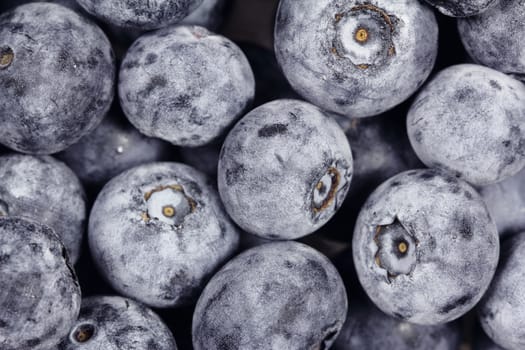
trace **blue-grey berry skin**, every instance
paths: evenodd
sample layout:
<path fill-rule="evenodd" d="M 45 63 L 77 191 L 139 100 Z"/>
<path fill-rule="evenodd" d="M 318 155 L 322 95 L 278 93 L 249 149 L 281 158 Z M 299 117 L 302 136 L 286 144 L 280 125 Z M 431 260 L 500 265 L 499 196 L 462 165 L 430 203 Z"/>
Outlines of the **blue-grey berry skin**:
<path fill-rule="evenodd" d="M 461 64 L 447 68 L 436 75 L 432 80 L 419 94 L 411 106 L 407 119 L 408 134 L 412 145 L 419 158 L 428 166 L 444 169 L 475 185 L 485 185 L 501 181 L 519 172 L 525 165 L 525 86 L 520 82 L 504 74 L 489 68 L 472 64 Z"/>
<path fill-rule="evenodd" d="M 195 350 L 244 349 L 256 350 L 263 349 L 286 349 L 290 350 L 319 349 L 329 349 L 344 323 L 347 311 L 347 297 L 341 278 L 327 258 L 315 250 L 303 244 L 294 242 L 278 242 L 255 247 L 239 255 L 224 266 L 209 282 L 198 301 L 194 315 L 192 328 L 193 346 Z"/>
<path fill-rule="evenodd" d="M 52 350 L 67 333 L 79 314 L 81 299 L 77 278 L 68 261 L 67 253 L 58 236 L 48 226 L 18 218 L 0 218 L 0 349 L 5 350 Z"/>
<path fill-rule="evenodd" d="M 109 108 L 113 97 L 115 66 L 111 46 L 103 31 L 94 24 L 66 7 L 48 3 L 30 3 L 16 8 L 0 16 L 0 104 L 0 143 L 20 152 L 36 154 L 51 154 L 62 150 L 74 143 L 98 125 Z"/>
<path fill-rule="evenodd" d="M 125 0 L 77 0 L 78 3 L 88 12 L 102 21 L 121 27 L 128 27 L 146 30 L 155 29 L 179 22 L 186 17 L 201 4 L 203 0 L 165 0 L 147 1 Z"/>
<path fill-rule="evenodd" d="M 365 117 L 379 114 L 403 102 L 421 86 L 431 72 L 437 55 L 438 29 L 436 19 L 430 7 L 416 0 L 403 0 L 399 1 L 377 0 L 366 3 L 355 0 L 308 0 L 304 1 L 290 0 L 280 0 L 275 29 L 275 52 L 280 65 L 293 88 L 306 99 L 323 109 L 352 117 Z"/>
<path fill-rule="evenodd" d="M 234 253 L 238 246 L 239 235 L 223 209 L 216 191 L 209 185 L 204 175 L 190 167 L 179 163 L 151 163 L 127 170 L 106 184 L 95 201 L 89 220 L 89 244 L 92 256 L 102 274 L 120 294 L 131 297 L 150 306 L 162 308 L 182 306 L 196 300 L 206 281 L 222 263 Z"/>
<path fill-rule="evenodd" d="M 125 57 L 120 70 L 119 94 L 122 107 L 130 122 L 145 135 L 160 138 L 180 146 L 200 146 L 210 142 L 217 137 L 240 116 L 252 101 L 254 93 L 254 77 L 248 62 L 240 49 L 227 38 L 210 32 L 206 28 L 195 26 L 173 26 L 141 36 L 131 47 Z"/>
<path fill-rule="evenodd" d="M 227 0 L 203 0 L 201 5 L 180 22 L 183 24 L 189 24 L 201 26 L 213 31 L 217 30 L 222 22 L 223 18 L 224 9 L 225 9 Z"/>
<path fill-rule="evenodd" d="M 306 235 L 315 231 L 328 221 L 340 207 L 348 191 L 353 171 L 351 150 L 345 135 L 336 122 L 323 114 L 317 107 L 305 102 L 294 100 L 277 100 L 261 106 L 250 112 L 234 127 L 225 140 L 220 156 L 218 170 L 218 186 L 222 201 L 233 220 L 246 231 L 269 239 L 295 239 Z"/>
<path fill-rule="evenodd" d="M 369 303 L 355 302 L 350 303 L 346 321 L 334 345 L 331 349 L 336 350 L 351 350 L 355 349 L 378 350 L 390 349 L 395 350 L 458 350 L 461 340 L 459 324 L 452 323 L 434 326 L 427 326 L 415 325 L 386 315 Z"/>
<path fill-rule="evenodd" d="M 359 280 L 370 298 L 383 312 L 415 324 L 436 325 L 454 320 L 466 313 L 478 302 L 487 288 L 495 272 L 499 254 L 499 239 L 496 227 L 480 195 L 467 183 L 433 169 L 406 171 L 388 180 L 377 188 L 368 199 L 358 217 L 353 236 L 353 257 Z"/>
<path fill-rule="evenodd" d="M 82 11 L 80 6 L 77 4 L 76 0 L 2 0 L 2 2 L 0 5 L 0 12 L 28 3 L 33 2 L 47 2 L 59 4 L 67 7 L 78 12 Z"/>
<path fill-rule="evenodd" d="M 467 51 L 474 61 L 502 72 L 514 75 L 521 80 L 525 80 L 525 3 L 521 0 L 501 0 L 496 2 L 496 5 L 479 15 L 458 20 L 458 28 L 461 39 Z"/>
<path fill-rule="evenodd" d="M 516 235 L 510 237 L 502 243 L 501 252 L 501 256 L 498 268 L 489 288 L 483 298 L 480 302 L 478 308 L 480 323 L 487 334 L 494 342 L 506 349 L 517 350 L 525 348 L 525 307 L 523 290 L 525 287 L 525 276 L 523 272 L 523 268 L 525 263 L 525 231 Z"/>
<path fill-rule="evenodd" d="M 442 13 L 447 16 L 454 17 L 465 17 L 477 15 L 482 13 L 497 3 L 497 0 L 425 0 L 430 4 L 438 9 Z"/>
<path fill-rule="evenodd" d="M 177 346 L 174 338 L 167 326 L 162 322 L 161 318 L 150 309 L 138 302 L 118 296 L 94 296 L 82 300 L 80 315 L 71 329 L 69 335 L 63 339 L 57 350 L 75 350 L 79 349 L 88 350 L 135 350 L 177 350 Z"/>
<path fill-rule="evenodd" d="M 73 172 L 63 163 L 49 156 L 36 156 L 16 154 L 8 154 L 0 157 L 0 216 L 24 217 L 51 227 L 61 239 L 68 252 L 69 257 L 73 263 L 77 262 L 80 255 L 81 247 L 87 219 L 85 193 L 79 180 Z"/>

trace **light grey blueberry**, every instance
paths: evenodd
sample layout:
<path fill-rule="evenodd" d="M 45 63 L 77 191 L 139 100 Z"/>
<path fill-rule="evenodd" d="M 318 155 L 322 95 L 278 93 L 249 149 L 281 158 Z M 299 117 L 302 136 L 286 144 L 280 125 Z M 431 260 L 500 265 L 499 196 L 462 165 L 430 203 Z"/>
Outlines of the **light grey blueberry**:
<path fill-rule="evenodd" d="M 79 180 L 73 172 L 64 164 L 49 156 L 36 156 L 16 154 L 8 154 L 0 157 L 0 216 L 24 217 L 46 225 L 53 229 L 61 239 L 68 252 L 69 257 L 73 263 L 77 262 L 80 255 L 81 247 L 87 219 L 85 193 Z"/>
<path fill-rule="evenodd" d="M 0 218 L 0 349 L 5 350 L 46 350 L 53 349 L 74 323 L 79 313 L 81 298 L 77 277 L 69 264 L 66 250 L 53 230 L 44 225 L 18 218 Z"/>
<path fill-rule="evenodd" d="M 499 239 L 496 227 L 481 197 L 470 185 L 456 178 L 432 169 L 406 171 L 386 181 L 375 190 L 362 208 L 356 223 L 353 238 L 353 257 L 359 281 L 370 298 L 385 313 L 415 324 L 436 325 L 454 320 L 466 313 L 478 302 L 487 288 L 495 272 L 499 253 Z"/>
<path fill-rule="evenodd" d="M 429 84 L 420 92 L 408 112 L 407 121 L 408 134 L 412 145 L 419 158 L 428 166 L 446 170 L 475 185 L 484 185 L 501 181 L 519 172 L 525 165 L 525 85 L 509 76 L 492 69 L 472 64 L 461 64 L 446 68 L 435 76 Z"/>
<path fill-rule="evenodd" d="M 323 114 L 317 107 L 305 102 L 294 100 L 277 100 L 261 106 L 250 112 L 237 124 L 227 136 L 220 154 L 218 170 L 218 186 L 222 201 L 233 220 L 246 231 L 269 239 L 295 239 L 306 235 L 315 231 L 328 221 L 340 207 L 349 188 L 353 170 L 351 149 L 344 133 L 335 121 Z"/>
<path fill-rule="evenodd" d="M 438 28 L 436 19 L 430 7 L 417 0 L 376 0 L 372 2 L 364 2 L 356 0 L 281 0 L 276 20 L 275 33 L 275 52 L 280 65 L 293 88 L 306 99 L 326 110 L 352 117 L 365 117 L 379 114 L 403 102 L 421 86 L 432 70 L 438 50 Z"/>
<path fill-rule="evenodd" d="M 479 15 L 458 20 L 458 27 L 461 40 L 472 59 L 478 63 L 485 65 L 502 72 L 514 75 L 519 79 L 525 81 L 525 2 L 522 0 L 500 0 L 495 2 L 495 6 Z"/>
<path fill-rule="evenodd" d="M 485 11 L 496 4 L 498 0 L 425 0 L 429 3 L 438 9 L 442 14 L 453 17 L 465 17 L 477 15 Z"/>
<path fill-rule="evenodd" d="M 227 38 L 210 32 L 206 28 L 195 26 L 173 26 L 154 32 L 145 34 L 135 41 L 126 54 L 120 70 L 119 94 L 122 107 L 130 122 L 146 135 L 160 138 L 180 146 L 200 146 L 210 142 L 217 137 L 242 114 L 252 101 L 254 94 L 254 78 L 249 63 L 240 49 Z"/>
<path fill-rule="evenodd" d="M 218 29 L 223 19 L 223 13 L 226 6 L 227 0 L 203 0 L 201 5 L 181 21 L 181 24 L 187 24 L 198 25 L 207 28 L 212 31 Z"/>
<path fill-rule="evenodd" d="M 192 328 L 193 346 L 195 350 L 244 349 L 256 350 L 263 349 L 286 349 L 290 350 L 319 349 L 329 349 L 344 323 L 347 311 L 347 297 L 342 281 L 337 271 L 326 257 L 308 246 L 294 242 L 278 242 L 255 247 L 241 254 L 226 264 L 209 282 L 198 301 L 194 315 Z"/>
<path fill-rule="evenodd" d="M 125 350 L 177 350 L 177 345 L 171 332 L 158 315 L 142 304 L 129 299 L 117 296 L 94 296 L 82 300 L 80 315 L 71 329 L 69 335 L 63 339 L 57 350 Z"/>
<path fill-rule="evenodd" d="M 216 191 L 209 185 L 203 174 L 186 165 L 175 163 L 151 163 L 127 170 L 106 184 L 95 201 L 89 220 L 89 245 L 94 260 L 102 274 L 118 292 L 151 306 L 160 308 L 182 306 L 196 300 L 206 281 L 224 261 L 234 253 L 238 246 L 239 235 L 223 209 Z"/>
<path fill-rule="evenodd" d="M 394 318 L 383 313 L 368 303 L 359 301 L 355 301 L 350 303 L 346 321 L 334 345 L 331 349 L 336 350 L 351 350 L 355 349 L 378 350 L 383 350 L 387 349 L 396 350 L 458 350 L 461 340 L 459 325 L 454 323 L 432 326 L 426 326 L 416 325 Z"/>
<path fill-rule="evenodd" d="M 496 343 L 509 350 L 517 350 L 525 348 L 525 306 L 523 290 L 525 287 L 525 276 L 524 272 L 525 260 L 525 231 L 510 237 L 502 243 L 501 256 L 498 268 L 489 288 L 480 303 L 478 309 L 480 322 L 487 335 Z"/>
<path fill-rule="evenodd" d="M 50 154 L 65 149 L 97 126 L 109 108 L 113 97 L 115 66 L 111 45 L 102 30 L 93 23 L 66 7 L 49 3 L 30 3 L 11 10 L 0 16 L 0 101 L 0 143 L 20 152 L 38 154 Z"/>

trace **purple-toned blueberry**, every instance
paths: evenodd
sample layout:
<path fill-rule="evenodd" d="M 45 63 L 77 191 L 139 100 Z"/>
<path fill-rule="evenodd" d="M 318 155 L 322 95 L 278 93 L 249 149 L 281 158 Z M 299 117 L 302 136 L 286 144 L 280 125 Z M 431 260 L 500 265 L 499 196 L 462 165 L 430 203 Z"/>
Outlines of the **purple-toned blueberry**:
<path fill-rule="evenodd" d="M 343 283 L 337 271 L 326 257 L 308 246 L 294 242 L 279 242 L 262 245 L 251 249 L 239 255 L 225 265 L 209 282 L 198 301 L 193 319 L 193 345 L 195 350 L 241 349 L 281 349 L 296 350 L 330 348 L 344 323 L 347 311 L 347 298 Z"/>
<path fill-rule="evenodd" d="M 46 350 L 53 349 L 67 333 L 79 314 L 81 299 L 77 278 L 69 263 L 66 250 L 57 235 L 47 226 L 34 222 L 18 218 L 0 218 L 0 348 L 4 350 Z"/>
<path fill-rule="evenodd" d="M 485 11 L 496 4 L 498 0 L 425 0 L 430 4 L 438 9 L 442 13 L 447 16 L 454 17 L 465 17 L 477 15 Z"/>
<path fill-rule="evenodd" d="M 133 300 L 117 296 L 94 296 L 82 300 L 80 315 L 71 329 L 69 335 L 63 339 L 57 350 L 121 350 L 125 349 L 170 350 L 177 350 L 176 342 L 171 332 L 158 315 L 144 305 Z"/>
<path fill-rule="evenodd" d="M 390 315 L 415 324 L 436 325 L 454 320 L 466 313 L 478 302 L 487 289 L 496 269 L 499 252 L 499 239 L 497 229 L 481 197 L 470 185 L 456 178 L 432 169 L 406 171 L 388 180 L 377 188 L 368 199 L 358 217 L 353 236 L 353 257 L 359 280 L 367 294 L 382 311 Z"/>

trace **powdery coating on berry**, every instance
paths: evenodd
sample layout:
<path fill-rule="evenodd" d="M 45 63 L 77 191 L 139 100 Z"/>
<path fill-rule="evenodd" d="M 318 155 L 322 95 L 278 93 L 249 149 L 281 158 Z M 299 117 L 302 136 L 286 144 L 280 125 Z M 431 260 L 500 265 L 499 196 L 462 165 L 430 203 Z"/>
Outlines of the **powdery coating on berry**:
<path fill-rule="evenodd" d="M 129 299 L 116 296 L 97 296 L 83 299 L 78 319 L 71 329 L 69 335 L 63 339 L 57 350 L 73 350 L 77 349 L 94 350 L 146 349 L 151 350 L 176 350 L 177 346 L 174 338 L 167 326 L 162 322 L 161 318 L 148 308 L 137 302 Z"/>
<path fill-rule="evenodd" d="M 431 169 L 404 172 L 390 179 L 378 187 L 369 198 L 360 213 L 355 228 L 353 240 L 353 256 L 359 279 L 367 294 L 381 310 L 388 314 L 415 324 L 434 325 L 451 321 L 463 315 L 475 305 L 486 290 L 495 271 L 499 252 L 499 243 L 497 230 L 480 195 L 466 182 Z M 415 248 L 406 255 L 400 247 L 401 242 Z M 404 269 L 409 262 L 409 273 Z"/>
<path fill-rule="evenodd" d="M 180 21 L 187 16 L 202 3 L 203 0 L 162 0 L 148 1 L 126 0 L 77 0 L 78 3 L 89 13 L 103 21 L 121 27 L 131 27 L 146 30 L 154 29 L 166 26 Z"/>
<path fill-rule="evenodd" d="M 39 0 L 38 2 L 48 2 L 58 4 L 69 8 L 77 12 L 81 12 L 81 8 L 75 0 Z M 37 2 L 36 0 L 2 0 L 2 3 L 0 5 L 0 12 L 14 7 L 33 2 Z"/>
<path fill-rule="evenodd" d="M 208 28 L 210 30 L 216 30 L 220 25 L 223 19 L 223 12 L 225 8 L 226 4 L 226 0 L 203 0 L 201 5 L 180 22 L 182 24 L 189 24 L 196 25 Z"/>
<path fill-rule="evenodd" d="M 223 267 L 209 282 L 198 301 L 193 319 L 192 335 L 194 350 L 245 349 L 257 350 L 262 349 L 326 349 L 330 348 L 345 320 L 347 309 L 346 292 L 339 274 L 327 258 L 311 248 L 297 242 L 280 242 L 267 244 L 253 248 L 239 255 Z"/>
<path fill-rule="evenodd" d="M 448 16 L 455 17 L 464 17 L 477 15 L 485 11 L 496 4 L 498 0 L 425 0 L 430 4 L 435 7 L 442 13 Z"/>
<path fill-rule="evenodd" d="M 403 102 L 422 85 L 432 70 L 437 54 L 438 27 L 432 9 L 416 0 L 402 0 L 398 1 L 376 0 L 366 3 L 354 0 L 308 0 L 304 1 L 282 0 L 277 14 L 275 32 L 275 49 L 277 58 L 287 78 L 295 90 L 308 100 L 326 110 L 353 117 L 365 117 L 379 114 Z"/>
<path fill-rule="evenodd" d="M 225 207 L 234 221 L 246 231 L 266 238 L 277 239 L 295 239 L 313 232 L 327 222 L 340 207 L 348 191 L 353 171 L 351 150 L 345 135 L 336 122 L 322 114 L 320 110 L 314 106 L 304 102 L 293 100 L 278 100 L 259 107 L 248 114 L 233 128 L 224 142 L 219 161 L 218 172 L 218 188 Z"/>
<path fill-rule="evenodd" d="M 112 286 L 120 293 L 154 307 L 172 307 L 187 304 L 196 299 L 210 275 L 230 256 L 234 253 L 238 245 L 239 235 L 224 211 L 215 190 L 208 185 L 204 175 L 185 165 L 176 163 L 152 163 L 128 170 L 111 180 L 100 193 L 91 212 L 89 227 L 89 238 L 90 250 L 99 269 Z M 154 196 L 154 194 L 169 194 L 170 191 L 185 198 L 187 205 L 180 201 L 173 202 L 169 196 Z M 179 214 L 175 223 L 165 221 Z M 156 209 L 159 205 L 168 209 L 159 213 Z"/>
<path fill-rule="evenodd" d="M 442 71 L 420 92 L 410 109 L 407 119 L 408 132 L 411 144 L 418 156 L 427 166 L 444 169 L 476 185 L 483 185 L 501 181 L 519 172 L 525 165 L 525 86 L 518 81 L 504 74 L 486 67 L 470 64 L 463 64 L 450 67 Z"/>
<path fill-rule="evenodd" d="M 119 94 L 122 107 L 130 122 L 146 135 L 160 138 L 180 146 L 197 146 L 204 145 L 220 135 L 228 126 L 232 124 L 249 105 L 254 95 L 254 77 L 248 62 L 240 49 L 228 39 L 197 26 L 176 26 L 143 35 L 131 46 L 121 66 L 119 86 Z"/>
<path fill-rule="evenodd" d="M 69 257 L 73 263 L 77 263 L 79 256 L 86 223 L 86 207 L 84 190 L 75 174 L 64 164 L 49 156 L 34 156 L 14 154 L 0 156 L 0 216 L 25 217 L 48 226 L 60 237 L 68 252 Z"/>
<path fill-rule="evenodd" d="M 67 254 L 57 235 L 48 227 L 38 223 L 10 217 L 11 218 L 0 218 L 0 279 L 2 283 L 0 290 L 0 349 L 5 350 L 17 350 L 21 349 L 46 350 L 54 348 L 61 338 L 66 335 L 78 316 L 81 301 L 80 290 L 76 276 L 69 264 Z"/>
<path fill-rule="evenodd" d="M 496 5 L 479 15 L 458 20 L 458 28 L 461 39 L 467 51 L 474 61 L 502 72 L 514 75 L 521 80 L 525 80 L 525 50 L 523 50 L 523 44 L 525 41 L 525 3 L 521 0 L 501 0 L 496 2 Z"/>
<path fill-rule="evenodd" d="M 74 143 L 97 126 L 109 108 L 113 97 L 113 90 L 115 67 L 111 46 L 103 31 L 94 24 L 71 10 L 59 5 L 47 3 L 30 3 L 16 8 L 0 16 L 0 48 L 10 48 L 14 54 L 14 58 L 8 67 L 0 70 L 0 142 L 13 149 L 24 153 L 47 154 L 58 152 Z"/>
<path fill-rule="evenodd" d="M 415 325 L 386 315 L 368 303 L 354 302 L 349 304 L 349 310 L 346 321 L 332 349 L 337 350 L 365 349 L 370 350 L 382 350 L 386 349 L 401 350 L 447 350 L 458 349 L 461 342 L 460 330 L 458 324 L 452 323 L 435 326 L 425 326 Z"/>

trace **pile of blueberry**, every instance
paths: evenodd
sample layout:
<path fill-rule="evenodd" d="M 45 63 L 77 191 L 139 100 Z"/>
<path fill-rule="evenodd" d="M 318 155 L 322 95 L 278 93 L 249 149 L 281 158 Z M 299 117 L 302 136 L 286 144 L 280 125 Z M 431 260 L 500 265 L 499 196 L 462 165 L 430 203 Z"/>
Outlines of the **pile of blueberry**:
<path fill-rule="evenodd" d="M 1 0 L 0 15 L 0 350 L 102 349 L 107 350 L 308 350 L 391 349 L 450 350 L 525 349 L 525 0 L 123 0 Z M 258 8 L 267 8 L 271 16 L 257 22 Z"/>

